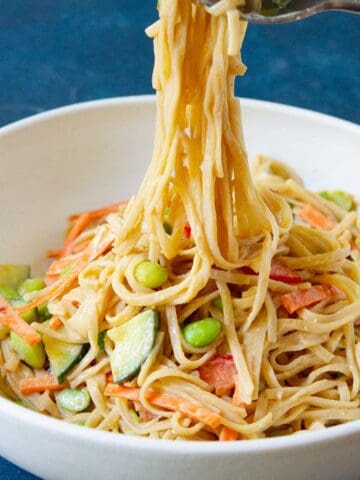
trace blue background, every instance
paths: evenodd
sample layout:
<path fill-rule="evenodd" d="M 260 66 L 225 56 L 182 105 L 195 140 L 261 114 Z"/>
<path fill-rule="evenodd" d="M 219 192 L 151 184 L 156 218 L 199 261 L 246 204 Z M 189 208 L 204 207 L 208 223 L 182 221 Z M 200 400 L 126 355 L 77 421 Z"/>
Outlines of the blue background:
<path fill-rule="evenodd" d="M 76 102 L 115 96 L 151 93 L 152 45 L 142 31 L 156 17 L 155 0 L 136 1 L 118 0 L 0 0 L 0 126 L 41 111 Z M 237 93 L 243 96 L 264 99 L 313 109 L 360 123 L 360 46 L 360 18 L 342 13 L 326 13 L 296 24 L 267 27 L 250 25 L 242 57 L 249 68 L 247 75 L 238 82 Z M 0 459 L 0 480 L 17 479 L 26 480 L 36 478 Z"/>

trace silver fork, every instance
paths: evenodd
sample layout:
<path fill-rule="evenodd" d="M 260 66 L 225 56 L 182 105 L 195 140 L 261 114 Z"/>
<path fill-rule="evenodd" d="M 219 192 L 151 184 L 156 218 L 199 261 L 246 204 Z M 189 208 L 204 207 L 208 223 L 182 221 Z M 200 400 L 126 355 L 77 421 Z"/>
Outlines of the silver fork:
<path fill-rule="evenodd" d="M 317 13 L 332 10 L 344 11 L 352 13 L 360 13 L 360 0 L 262 0 L 251 0 L 246 2 L 246 6 L 241 13 L 244 20 L 252 23 L 265 24 L 285 23 L 303 19 Z M 219 0 L 198 0 L 204 5 L 210 7 L 216 4 Z"/>

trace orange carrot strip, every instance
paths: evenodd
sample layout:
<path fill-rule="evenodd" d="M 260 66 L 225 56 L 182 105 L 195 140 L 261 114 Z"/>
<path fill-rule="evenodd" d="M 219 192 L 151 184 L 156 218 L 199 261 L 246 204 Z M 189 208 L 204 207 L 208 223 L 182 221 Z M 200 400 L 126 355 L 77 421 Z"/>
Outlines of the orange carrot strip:
<path fill-rule="evenodd" d="M 91 222 L 91 217 L 89 213 L 82 213 L 77 219 L 71 229 L 65 240 L 63 248 L 63 255 L 65 256 L 70 253 L 69 249 L 73 241 L 88 227 Z"/>
<path fill-rule="evenodd" d="M 332 230 L 334 228 L 335 224 L 321 212 L 312 205 L 311 204 L 307 204 L 303 206 L 299 212 L 301 218 L 312 226 L 326 231 Z"/>
<path fill-rule="evenodd" d="M 52 317 L 50 321 L 49 322 L 49 326 L 54 330 L 58 330 L 62 325 L 62 321 L 57 317 Z"/>
<path fill-rule="evenodd" d="M 106 251 L 110 246 L 114 240 L 114 235 L 107 229 L 104 228 L 99 231 L 93 239 L 84 253 L 75 263 L 72 269 L 68 273 L 68 274 L 61 278 L 55 283 L 48 287 L 47 292 L 41 296 L 36 298 L 31 302 L 23 307 L 18 308 L 16 311 L 21 314 L 35 307 L 42 305 L 50 300 L 58 297 L 71 287 L 72 283 L 77 279 L 79 274 L 87 265 L 89 263 Z"/>
<path fill-rule="evenodd" d="M 176 396 L 162 393 L 151 390 L 146 393 L 147 400 L 154 405 L 167 410 L 180 412 L 189 417 L 197 420 L 213 428 L 215 428 L 221 424 L 221 417 L 216 413 L 206 408 Z M 139 394 L 140 390 L 112 384 L 109 384 L 105 391 L 105 395 L 116 396 L 129 399 L 133 401 L 139 401 Z"/>
<path fill-rule="evenodd" d="M 233 441 L 237 440 L 238 433 L 232 429 L 226 426 L 223 426 L 220 433 L 219 438 L 220 441 Z"/>
<path fill-rule="evenodd" d="M 110 213 L 114 213 L 118 211 L 119 207 L 128 203 L 128 201 L 122 201 L 107 206 L 102 208 L 86 212 L 84 213 L 88 213 L 91 217 L 92 221 L 98 220 L 110 214 Z M 69 221 L 74 221 L 78 219 L 81 214 L 82 213 L 77 213 L 69 216 Z"/>
<path fill-rule="evenodd" d="M 22 318 L 19 315 L 7 301 L 0 294 L 0 323 L 6 326 L 16 333 L 21 337 L 30 345 L 36 345 L 41 341 L 41 337 L 36 331 L 32 329 L 30 325 Z"/>
<path fill-rule="evenodd" d="M 109 384 L 113 384 L 114 382 L 113 376 L 111 372 L 107 372 L 106 375 L 106 382 Z"/>
<path fill-rule="evenodd" d="M 41 393 L 45 391 L 57 391 L 65 388 L 65 384 L 59 385 L 57 379 L 54 375 L 43 375 L 45 376 L 25 378 L 20 381 L 19 386 L 20 392 L 24 395 L 30 395 L 34 393 Z"/>
<path fill-rule="evenodd" d="M 138 388 L 132 388 L 121 385 L 118 385 L 113 383 L 109 383 L 106 387 L 104 394 L 107 396 L 111 396 L 115 397 L 124 398 L 133 401 L 139 401 L 140 397 L 140 389 Z"/>
<path fill-rule="evenodd" d="M 89 246 L 91 240 L 87 239 L 72 247 L 72 250 L 71 250 L 73 254 L 79 253 L 83 251 Z"/>
<path fill-rule="evenodd" d="M 235 381 L 235 386 L 234 393 L 232 399 L 232 405 L 235 406 L 245 408 L 246 405 L 245 404 L 242 399 L 241 393 L 241 389 L 240 380 L 238 375 L 236 375 L 235 378 L 234 383 Z"/>
<path fill-rule="evenodd" d="M 77 256 L 78 257 L 70 256 L 64 257 L 54 261 L 49 267 L 46 275 L 49 277 L 56 277 L 60 275 L 64 270 L 67 267 L 74 263 L 77 258 L 80 258 L 81 255 Z"/>

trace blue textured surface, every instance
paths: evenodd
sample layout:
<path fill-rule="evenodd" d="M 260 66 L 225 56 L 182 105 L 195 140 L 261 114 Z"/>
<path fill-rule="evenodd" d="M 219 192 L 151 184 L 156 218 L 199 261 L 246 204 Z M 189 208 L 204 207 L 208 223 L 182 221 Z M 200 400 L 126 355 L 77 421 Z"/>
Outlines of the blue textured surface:
<path fill-rule="evenodd" d="M 9 0 L 0 2 L 0 126 L 41 111 L 76 102 L 99 98 L 152 92 L 150 80 L 153 59 L 151 42 L 143 35 L 143 30 L 155 17 L 155 1 L 105 0 Z M 246 40 L 243 58 L 249 69 L 247 74 L 239 83 L 237 93 L 243 96 L 264 99 L 304 107 L 360 122 L 360 60 L 360 18 L 340 13 L 320 15 L 296 24 L 268 27 L 250 26 Z M 36 478 L 0 459 L 0 480 Z"/>

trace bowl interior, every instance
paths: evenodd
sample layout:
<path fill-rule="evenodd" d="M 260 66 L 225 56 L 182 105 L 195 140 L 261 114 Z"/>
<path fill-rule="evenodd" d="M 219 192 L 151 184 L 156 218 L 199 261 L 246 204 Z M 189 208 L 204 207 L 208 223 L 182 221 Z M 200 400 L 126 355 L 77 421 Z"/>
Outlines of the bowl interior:
<path fill-rule="evenodd" d="M 22 262 L 32 264 L 35 273 L 41 273 L 45 251 L 60 245 L 67 215 L 75 211 L 99 207 L 129 197 L 136 192 L 151 157 L 155 107 L 152 96 L 91 102 L 46 113 L 14 124 L 0 130 L 1 173 L 0 178 L 0 263 Z M 39 415 L 0 398 L 0 419 L 7 442 L 0 442 L 0 453 L 43 478 L 113 478 L 124 470 L 124 478 L 142 479 L 145 468 L 149 479 L 181 478 L 196 479 L 203 473 L 205 455 L 208 479 L 235 478 L 241 473 L 243 479 L 259 480 L 268 476 L 284 480 L 290 478 L 321 478 L 354 478 L 353 473 L 359 471 L 356 453 L 360 432 L 360 421 L 323 431 L 289 437 L 218 444 L 182 442 L 154 442 L 139 438 L 114 435 L 73 426 Z M 250 158 L 261 153 L 286 161 L 302 175 L 310 188 L 337 188 L 359 193 L 360 167 L 358 163 L 360 128 L 350 123 L 299 109 L 244 99 L 243 108 L 246 140 Z M 317 458 L 322 458 L 320 469 Z M 88 455 L 95 450 L 97 455 Z M 67 458 L 65 463 L 58 458 Z"/>
<path fill-rule="evenodd" d="M 151 157 L 154 125 L 155 104 L 152 96 L 91 102 L 46 113 L 9 126 L 0 130 L 0 154 L 2 171 L 0 177 L 0 220 L 2 227 L 0 231 L 0 263 L 30 263 L 39 274 L 44 266 L 44 252 L 61 244 L 66 216 L 72 212 L 97 207 L 128 198 L 135 193 Z M 346 122 L 310 112 L 263 102 L 243 100 L 243 111 L 246 141 L 250 159 L 260 152 L 287 162 L 298 170 L 311 188 L 338 188 L 358 192 L 360 183 L 358 158 L 359 146 L 359 128 Z"/>

